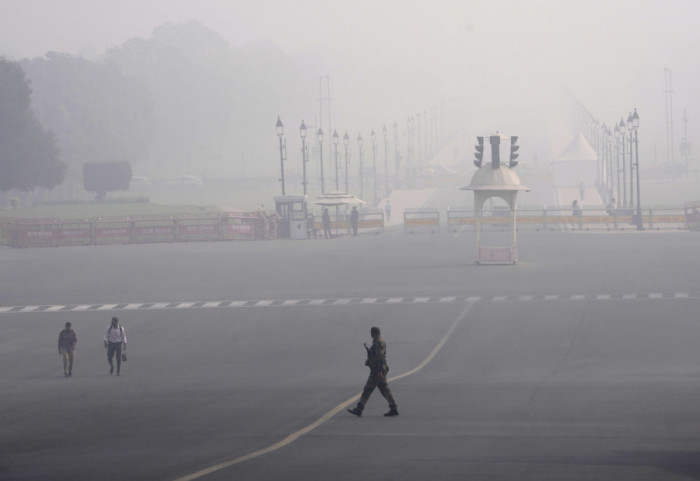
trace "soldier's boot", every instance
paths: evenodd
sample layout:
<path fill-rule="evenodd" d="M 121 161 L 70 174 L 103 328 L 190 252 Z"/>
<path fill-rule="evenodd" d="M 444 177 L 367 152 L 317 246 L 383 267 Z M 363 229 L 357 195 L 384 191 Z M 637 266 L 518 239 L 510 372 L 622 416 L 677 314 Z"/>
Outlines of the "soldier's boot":
<path fill-rule="evenodd" d="M 390 408 L 390 410 L 386 413 L 383 415 L 386 417 L 396 416 L 399 415 L 396 405 L 391 405 Z"/>
<path fill-rule="evenodd" d="M 357 415 L 355 416 L 361 417 L 363 412 L 364 406 L 358 403 L 355 408 L 349 409 L 347 411 L 352 414 Z"/>

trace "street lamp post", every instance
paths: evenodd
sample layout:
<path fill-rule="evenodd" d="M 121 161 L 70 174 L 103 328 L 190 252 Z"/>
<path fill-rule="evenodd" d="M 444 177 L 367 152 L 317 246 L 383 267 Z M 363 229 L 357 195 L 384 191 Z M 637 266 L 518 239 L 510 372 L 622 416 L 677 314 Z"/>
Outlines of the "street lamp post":
<path fill-rule="evenodd" d="M 636 171 L 637 193 L 637 209 L 636 207 L 637 215 L 637 230 L 639 231 L 644 230 L 642 217 L 640 195 L 639 159 L 638 148 L 638 137 L 639 117 L 635 108 L 633 113 L 628 120 L 628 126 L 631 122 L 631 129 L 634 133 L 635 151 L 635 165 Z"/>
<path fill-rule="evenodd" d="M 345 192 L 347 193 L 349 192 L 348 185 L 348 166 L 349 162 L 348 153 L 348 149 L 350 140 L 347 131 L 346 131 L 344 136 L 343 138 L 343 142 L 345 149 Z"/>
<path fill-rule="evenodd" d="M 285 195 L 285 190 L 284 167 L 284 162 L 285 154 L 284 156 L 285 146 L 283 142 L 284 126 L 279 116 L 276 123 L 276 128 L 277 134 L 279 138 L 280 160 L 281 168 L 281 176 L 280 180 L 282 189 L 282 195 Z"/>
<path fill-rule="evenodd" d="M 389 198 L 390 194 L 389 195 L 388 164 L 388 152 L 387 133 L 387 129 L 385 124 L 382 129 L 384 140 L 384 146 L 385 168 L 385 195 L 387 199 Z"/>
<path fill-rule="evenodd" d="M 630 174 L 629 178 L 630 188 L 630 200 L 629 204 L 630 208 L 634 208 L 634 173 L 633 150 L 633 140 L 632 129 L 633 129 L 631 112 L 627 120 L 627 128 L 629 132 L 629 156 Z"/>
<path fill-rule="evenodd" d="M 626 161 L 627 144 L 626 133 L 626 128 L 625 123 L 623 119 L 621 119 L 619 125 L 620 136 L 621 142 L 621 153 L 622 175 L 623 201 L 623 207 L 627 207 L 627 192 Z"/>
<path fill-rule="evenodd" d="M 606 125 L 605 137 L 606 141 L 607 157 L 608 182 L 609 202 L 611 202 L 615 195 L 614 190 L 614 175 L 613 160 L 612 137 L 612 131 Z"/>
<path fill-rule="evenodd" d="M 307 133 L 307 128 L 303 120 L 300 127 L 300 134 L 302 141 L 302 153 L 303 175 L 303 179 L 302 183 L 303 187 L 303 193 L 306 197 L 307 192 L 306 169 L 306 163 L 307 161 L 305 140 Z"/>
<path fill-rule="evenodd" d="M 361 135 L 362 134 L 358 134 L 357 141 L 358 145 L 359 157 L 359 166 L 360 188 L 360 198 L 364 200 L 364 193 L 363 180 L 364 176 L 363 171 L 363 139 Z"/>
<path fill-rule="evenodd" d="M 617 181 L 617 196 L 619 200 L 620 194 L 620 187 L 621 189 L 620 180 L 620 127 L 616 122 L 613 131 L 613 137 L 615 137 L 615 173 Z"/>
<path fill-rule="evenodd" d="M 395 188 L 398 188 L 400 184 L 399 180 L 400 160 L 399 156 L 400 156 L 399 152 L 398 143 L 398 126 L 396 120 L 393 125 L 394 139 L 395 148 L 394 157 L 396 170 L 395 173 Z"/>
<path fill-rule="evenodd" d="M 317 140 L 319 144 L 320 164 L 320 170 L 321 178 L 320 176 L 321 184 L 321 192 L 323 196 L 325 193 L 324 167 L 323 162 L 323 142 L 324 136 L 323 132 L 320 127 L 317 132 Z"/>
<path fill-rule="evenodd" d="M 376 172 L 376 134 L 373 128 L 371 130 L 372 149 L 373 171 L 373 200 L 372 205 L 376 207 L 378 203 L 377 191 Z"/>
<path fill-rule="evenodd" d="M 339 137 L 336 129 L 332 136 L 332 142 L 334 146 L 335 158 L 335 184 L 336 192 L 339 191 L 339 185 L 338 172 L 339 168 L 338 161 L 338 147 Z"/>

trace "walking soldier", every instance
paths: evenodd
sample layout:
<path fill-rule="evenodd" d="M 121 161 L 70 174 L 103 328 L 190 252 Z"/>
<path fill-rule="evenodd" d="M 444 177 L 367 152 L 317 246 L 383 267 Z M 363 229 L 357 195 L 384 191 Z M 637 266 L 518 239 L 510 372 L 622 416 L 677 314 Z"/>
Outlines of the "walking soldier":
<path fill-rule="evenodd" d="M 356 406 L 347 411 L 357 416 L 361 416 L 365 406 L 370 396 L 376 387 L 388 402 L 390 410 L 383 415 L 386 416 L 398 416 L 397 405 L 389 388 L 386 376 L 389 370 L 386 360 L 386 343 L 382 340 L 380 329 L 376 326 L 371 328 L 371 336 L 373 340 L 371 347 L 364 346 L 367 352 L 367 359 L 364 364 L 369 367 L 370 373 L 365 385 L 361 396 Z"/>

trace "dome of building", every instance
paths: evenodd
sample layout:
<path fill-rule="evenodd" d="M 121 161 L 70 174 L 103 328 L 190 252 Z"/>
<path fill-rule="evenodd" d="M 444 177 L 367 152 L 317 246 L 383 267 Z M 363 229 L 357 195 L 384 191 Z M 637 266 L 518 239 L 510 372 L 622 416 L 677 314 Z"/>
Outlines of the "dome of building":
<path fill-rule="evenodd" d="M 529 188 L 521 184 L 519 177 L 514 170 L 502 164 L 495 170 L 490 163 L 488 163 L 479 168 L 472 178 L 470 185 L 461 188 L 460 190 L 477 190 L 506 191 L 529 191 Z"/>

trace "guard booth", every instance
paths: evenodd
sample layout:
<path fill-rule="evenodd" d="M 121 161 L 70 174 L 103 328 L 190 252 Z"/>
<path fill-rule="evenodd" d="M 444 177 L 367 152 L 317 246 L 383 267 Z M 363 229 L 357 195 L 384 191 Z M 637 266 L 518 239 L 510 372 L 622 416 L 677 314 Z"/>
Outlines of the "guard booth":
<path fill-rule="evenodd" d="M 307 226 L 307 203 L 306 196 L 292 195 L 280 196 L 274 197 L 275 205 L 275 209 L 280 218 L 278 233 L 278 238 L 286 238 L 295 240 L 308 239 Z"/>
<path fill-rule="evenodd" d="M 474 191 L 475 226 L 476 238 L 476 251 L 475 260 L 476 264 L 516 264 L 518 260 L 516 231 L 516 221 L 517 195 L 519 191 L 530 191 L 528 187 L 521 185 L 519 177 L 513 169 L 517 164 L 518 151 L 517 136 L 510 136 L 510 152 L 508 165 L 500 162 L 500 147 L 501 139 L 506 137 L 497 132 L 488 138 L 491 148 L 491 163 L 482 166 L 485 137 L 478 136 L 474 163 L 478 169 L 473 176 L 470 184 L 461 189 Z M 484 203 L 492 197 L 500 198 L 506 203 L 510 212 L 510 220 L 507 224 L 510 228 L 512 236 L 508 245 L 482 245 L 482 227 L 484 223 Z M 501 210 L 499 217 L 506 222 L 505 212 Z"/>
<path fill-rule="evenodd" d="M 518 260 L 517 248 L 516 225 L 517 193 L 521 191 L 530 191 L 528 187 L 521 185 L 518 175 L 510 168 L 504 165 L 494 168 L 490 165 L 484 165 L 475 173 L 469 186 L 462 187 L 461 190 L 472 190 L 474 194 L 476 243 L 475 264 L 516 264 Z M 482 246 L 482 230 L 484 222 L 484 203 L 492 197 L 498 197 L 505 201 L 508 206 L 510 216 L 503 216 L 504 212 L 499 213 L 507 223 L 512 236 L 508 246 Z"/>

